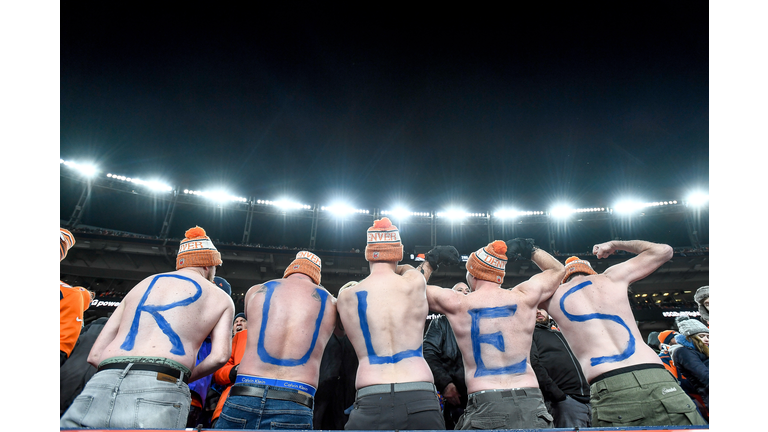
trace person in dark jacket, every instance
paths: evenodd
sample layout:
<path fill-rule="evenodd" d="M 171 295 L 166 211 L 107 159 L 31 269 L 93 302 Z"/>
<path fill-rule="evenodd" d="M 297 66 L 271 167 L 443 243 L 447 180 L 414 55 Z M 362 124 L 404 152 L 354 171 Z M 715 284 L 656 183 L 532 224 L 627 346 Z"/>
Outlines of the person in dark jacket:
<path fill-rule="evenodd" d="M 680 333 L 674 339 L 682 346 L 672 351 L 672 358 L 676 367 L 689 381 L 701 397 L 707 409 L 709 408 L 709 329 L 699 321 L 683 316 L 676 319 Z"/>
<path fill-rule="evenodd" d="M 459 349 L 451 325 L 443 314 L 437 318 L 432 320 L 425 335 L 423 346 L 423 354 L 433 374 L 436 387 L 442 396 L 444 403 L 443 413 L 447 429 L 453 429 L 456 422 L 463 413 L 467 402 L 467 390 L 464 378 L 464 367 L 461 353 Z M 469 286 L 463 282 L 459 282 L 451 289 L 465 294 L 469 294 Z"/>
<path fill-rule="evenodd" d="M 562 334 L 551 326 L 549 314 L 544 310 L 538 308 L 536 316 L 536 325 L 534 330 L 530 357 L 531 365 L 536 375 L 548 409 L 553 417 L 555 428 L 570 428 L 591 427 L 590 387 L 579 364 Z"/>

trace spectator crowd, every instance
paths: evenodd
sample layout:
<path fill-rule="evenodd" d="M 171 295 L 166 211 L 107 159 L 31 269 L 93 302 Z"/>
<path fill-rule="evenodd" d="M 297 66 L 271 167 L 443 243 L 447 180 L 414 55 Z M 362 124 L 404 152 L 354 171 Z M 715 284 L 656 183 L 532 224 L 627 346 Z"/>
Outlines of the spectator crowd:
<path fill-rule="evenodd" d="M 399 229 L 385 216 L 367 230 L 365 256 L 370 265 L 369 277 L 343 285 L 335 297 L 321 285 L 322 259 L 311 251 L 299 250 L 280 280 L 256 281 L 243 298 L 243 313 L 236 313 L 229 282 L 215 273 L 222 260 L 214 242 L 202 227 L 191 227 L 180 241 L 175 271 L 148 276 L 128 292 L 111 316 L 84 323 L 84 314 L 96 295 L 90 290 L 60 281 L 60 429 L 289 429 L 360 430 L 521 429 L 708 425 L 709 419 L 709 286 L 700 287 L 693 299 L 701 317 L 678 316 L 674 327 L 642 338 L 632 313 L 633 301 L 626 295 L 629 285 L 651 274 L 673 256 L 670 246 L 639 240 L 598 242 L 591 253 L 599 260 L 621 251 L 628 258 L 597 274 L 586 255 L 571 256 L 563 263 L 531 240 L 519 238 L 482 245 L 466 261 L 467 279 L 448 288 L 429 284 L 430 277 L 442 267 L 464 265 L 454 246 L 435 246 L 417 267 L 402 263 L 403 249 Z M 507 262 L 516 260 L 532 261 L 541 271 L 513 288 L 501 288 Z M 60 227 L 60 262 L 77 242 L 72 232 Z"/>

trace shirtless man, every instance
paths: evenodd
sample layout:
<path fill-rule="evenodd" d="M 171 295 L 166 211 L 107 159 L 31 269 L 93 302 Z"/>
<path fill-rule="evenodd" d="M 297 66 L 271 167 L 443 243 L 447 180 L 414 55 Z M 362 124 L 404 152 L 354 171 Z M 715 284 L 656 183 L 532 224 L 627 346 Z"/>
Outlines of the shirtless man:
<path fill-rule="evenodd" d="M 219 429 L 312 429 L 314 396 L 318 385 L 320 364 L 325 347 L 337 326 L 336 299 L 320 285 L 322 260 L 313 253 L 301 251 L 286 269 L 282 278 L 251 287 L 245 297 L 244 312 L 249 324 L 245 351 L 240 362 L 236 367 L 236 377 L 215 427 Z"/>
<path fill-rule="evenodd" d="M 415 430 L 419 429 L 444 430 L 445 426 L 431 371 L 423 356 L 422 341 L 428 309 L 425 293 L 427 277 L 433 267 L 420 265 L 418 270 L 409 265 L 396 265 L 403 257 L 403 249 L 398 230 L 388 218 L 381 218 L 369 229 L 365 255 L 370 264 L 370 275 L 355 285 L 340 291 L 338 303 L 339 316 L 349 339 L 355 349 L 359 363 L 356 379 L 356 398 L 345 429 L 358 430 Z M 439 258 L 434 263 L 459 263 L 459 256 L 455 248 L 439 246 L 428 254 L 428 259 Z"/>
<path fill-rule="evenodd" d="M 610 267 L 601 274 L 595 273 L 588 261 L 572 257 L 566 260 L 566 270 L 560 286 L 552 297 L 542 305 L 555 320 L 581 365 L 586 378 L 590 382 L 592 421 L 592 427 L 690 425 L 707 424 L 696 410 L 694 404 L 664 367 L 657 354 L 645 343 L 637 326 L 629 304 L 627 290 L 629 285 L 650 275 L 674 255 L 671 246 L 638 240 L 626 241 L 611 241 L 593 246 L 593 255 L 602 260 L 617 251 L 626 251 L 637 255 Z"/>
<path fill-rule="evenodd" d="M 191 399 L 188 383 L 213 373 L 228 361 L 231 347 L 231 324 L 235 306 L 230 296 L 213 284 L 216 267 L 222 264 L 221 256 L 202 228 L 196 227 L 186 231 L 186 237 L 180 244 L 175 271 L 151 276 L 137 284 L 124 298 L 103 328 L 90 351 L 88 362 L 99 369 L 60 420 L 60 428 L 133 429 L 145 428 L 160 429 L 183 429 L 186 425 Z M 212 344 L 211 353 L 195 367 L 197 351 L 208 334 Z"/>
<path fill-rule="evenodd" d="M 468 398 L 466 410 L 457 423 L 455 429 L 528 429 L 552 427 L 552 417 L 547 411 L 537 379 L 529 361 L 530 350 L 537 306 L 555 291 L 563 275 L 563 265 L 546 252 L 536 247 L 531 239 L 515 239 L 508 242 L 495 241 L 471 254 L 467 262 L 467 282 L 471 290 L 468 295 L 430 285 L 427 289 L 427 298 L 431 310 L 444 314 L 449 320 L 463 358 Z M 531 260 L 543 271 L 509 290 L 501 288 L 508 254 Z"/>

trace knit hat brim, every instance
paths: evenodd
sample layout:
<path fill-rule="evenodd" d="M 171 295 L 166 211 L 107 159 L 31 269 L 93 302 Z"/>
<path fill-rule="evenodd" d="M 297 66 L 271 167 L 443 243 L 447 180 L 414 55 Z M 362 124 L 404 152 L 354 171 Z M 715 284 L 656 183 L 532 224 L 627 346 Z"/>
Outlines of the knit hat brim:
<path fill-rule="evenodd" d="M 316 255 L 307 251 L 301 251 L 297 253 L 296 257 L 286 269 L 283 276 L 284 278 L 295 273 L 300 273 L 310 277 L 315 284 L 319 286 L 321 279 L 321 270 L 322 266 L 321 259 Z"/>
<path fill-rule="evenodd" d="M 471 254 L 466 264 L 466 269 L 471 275 L 477 279 L 493 282 L 499 284 L 503 283 L 507 261 L 506 252 L 506 244 L 502 241 L 497 240 L 479 249 Z"/>

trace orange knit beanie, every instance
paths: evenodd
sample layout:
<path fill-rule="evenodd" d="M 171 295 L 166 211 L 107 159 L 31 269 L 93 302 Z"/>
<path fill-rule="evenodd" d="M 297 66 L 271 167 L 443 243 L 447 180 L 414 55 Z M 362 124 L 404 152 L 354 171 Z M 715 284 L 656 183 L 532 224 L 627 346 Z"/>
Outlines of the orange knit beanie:
<path fill-rule="evenodd" d="M 375 221 L 372 227 L 367 230 L 367 245 L 365 251 L 365 257 L 368 262 L 398 262 L 402 260 L 403 256 L 403 248 L 397 226 L 396 228 L 386 216 L 381 219 Z"/>
<path fill-rule="evenodd" d="M 466 268 L 469 273 L 477 279 L 489 281 L 499 284 L 502 284 L 505 274 L 505 268 L 507 261 L 506 253 L 507 249 L 505 242 L 497 240 L 472 253 L 467 261 Z"/>
<path fill-rule="evenodd" d="M 589 262 L 585 260 L 580 260 L 577 256 L 573 256 L 568 258 L 565 262 L 565 274 L 563 278 L 561 283 L 563 284 L 572 276 L 576 274 L 582 274 L 595 275 L 598 273 L 594 270 L 593 270 Z"/>
<path fill-rule="evenodd" d="M 321 279 L 321 259 L 316 255 L 307 251 L 301 251 L 297 253 L 295 260 L 286 268 L 283 278 L 295 273 L 300 273 L 310 277 L 315 284 L 319 286 Z"/>
<path fill-rule="evenodd" d="M 185 235 L 185 239 L 180 242 L 179 250 L 176 262 L 176 270 L 187 267 L 196 267 L 217 266 L 222 264 L 221 255 L 213 244 L 203 228 L 197 226 L 186 231 Z"/>

